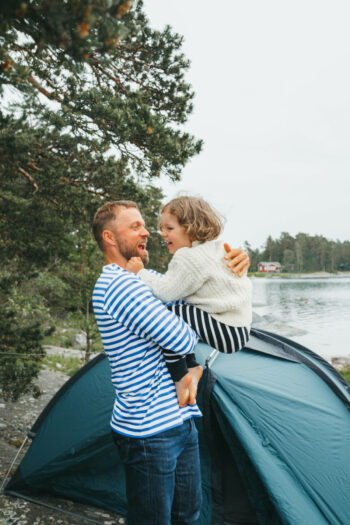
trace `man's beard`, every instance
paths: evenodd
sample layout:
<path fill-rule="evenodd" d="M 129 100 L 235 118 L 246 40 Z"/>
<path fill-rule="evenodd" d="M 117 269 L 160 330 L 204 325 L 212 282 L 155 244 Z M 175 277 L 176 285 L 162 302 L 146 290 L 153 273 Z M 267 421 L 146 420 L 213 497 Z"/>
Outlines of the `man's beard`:
<path fill-rule="evenodd" d="M 131 259 L 133 257 L 140 257 L 142 261 L 145 265 L 149 262 L 149 257 L 147 251 L 146 251 L 142 254 L 138 251 L 138 247 L 140 243 L 132 247 L 127 244 L 127 242 L 119 239 L 116 239 L 118 246 L 120 254 L 127 260 Z"/>

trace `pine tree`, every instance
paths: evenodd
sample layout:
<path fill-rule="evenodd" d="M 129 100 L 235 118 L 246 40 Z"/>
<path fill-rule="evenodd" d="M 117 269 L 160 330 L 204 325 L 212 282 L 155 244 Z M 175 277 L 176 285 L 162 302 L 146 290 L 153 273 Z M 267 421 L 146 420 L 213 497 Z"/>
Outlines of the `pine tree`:
<path fill-rule="evenodd" d="M 189 65 L 181 50 L 182 38 L 167 27 L 162 31 L 155 31 L 150 28 L 142 3 L 119 0 L 73 0 L 69 2 L 58 0 L 17 0 L 0 5 L 0 95 L 1 99 L 0 124 L 0 257 L 10 270 L 10 274 L 0 275 L 2 289 L 10 292 L 14 285 L 34 278 L 37 271 L 60 268 L 78 249 L 77 237 L 89 231 L 94 211 L 106 200 L 129 199 L 138 203 L 152 229 L 156 231 L 157 211 L 163 194 L 155 186 L 161 173 L 177 181 L 187 161 L 201 150 L 202 142 L 181 129 L 192 110 L 193 91 L 184 78 Z M 166 259 L 158 237 L 153 240 L 153 247 L 160 256 L 160 266 L 165 265 Z M 39 348 L 42 333 L 34 333 Z"/>

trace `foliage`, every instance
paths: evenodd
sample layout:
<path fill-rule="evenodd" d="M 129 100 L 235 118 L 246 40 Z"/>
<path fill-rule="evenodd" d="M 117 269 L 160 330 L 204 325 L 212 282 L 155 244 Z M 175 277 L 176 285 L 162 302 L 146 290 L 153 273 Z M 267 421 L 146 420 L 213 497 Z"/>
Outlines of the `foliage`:
<path fill-rule="evenodd" d="M 38 387 L 32 383 L 33 378 L 37 377 L 40 370 L 40 363 L 44 355 L 44 352 L 40 343 L 42 335 L 39 323 L 34 321 L 27 325 L 18 324 L 18 320 L 13 311 L 2 311 L 0 318 L 0 383 L 2 387 L 1 395 L 6 399 L 17 400 L 21 394 L 32 392 L 34 396 L 40 395 L 40 391 Z"/>
<path fill-rule="evenodd" d="M 340 371 L 340 372 L 344 378 L 347 382 L 348 383 L 350 384 L 350 367 L 349 367 L 345 369 Z"/>
<path fill-rule="evenodd" d="M 15 1 L 0 4 L 0 97 L 3 109 L 0 114 L 0 257 L 8 271 L 1 281 L 4 298 L 3 307 L 15 315 L 12 328 L 19 325 L 29 304 L 28 316 L 32 321 L 39 315 L 45 329 L 65 309 L 76 314 L 79 326 L 87 335 L 87 357 L 93 347 L 97 332 L 90 301 L 93 283 L 101 265 L 101 258 L 90 236 L 90 227 L 95 210 L 106 200 L 128 199 L 138 203 L 154 236 L 150 246 L 153 267 L 163 270 L 167 262 L 166 252 L 157 233 L 157 216 L 163 194 L 154 185 L 161 173 L 177 181 L 186 162 L 201 150 L 202 142 L 181 129 L 192 110 L 193 91 L 184 78 L 189 65 L 181 50 L 182 38 L 167 27 L 162 32 L 151 30 L 142 3 L 119 0 L 73 0 L 69 3 L 58 0 Z M 39 347 L 43 333 L 35 333 Z M 16 359 L 10 367 L 16 376 Z"/>
<path fill-rule="evenodd" d="M 130 2 L 112 1 L 93 2 L 84 0 L 70 2 L 34 0 L 26 3 L 15 2 L 0 11 L 1 46 L 0 57 L 0 86 L 7 109 L 0 114 L 0 153 L 3 161 L 0 168 L 0 222 L 3 238 L 0 248 L 0 256 L 12 259 L 18 255 L 22 263 L 45 266 L 58 258 L 65 258 L 74 248 L 73 239 L 69 234 L 79 227 L 86 229 L 98 205 L 105 200 L 128 199 L 137 201 L 142 208 L 145 203 L 159 198 L 160 192 L 145 181 L 163 174 L 177 181 L 186 162 L 201 149 L 201 142 L 179 129 L 192 110 L 193 91 L 183 77 L 189 63 L 181 52 L 182 38 L 167 27 L 163 32 L 152 31 L 139 1 L 134 8 Z"/>
<path fill-rule="evenodd" d="M 345 242 L 329 240 L 319 235 L 313 236 L 303 233 L 299 233 L 294 237 L 283 231 L 278 239 L 272 239 L 271 235 L 267 239 L 264 246 L 261 250 L 257 249 L 253 250 L 247 241 L 245 247 L 249 254 L 251 262 L 250 271 L 257 271 L 259 261 L 275 261 L 280 262 L 284 270 L 302 272 L 323 271 L 334 272 L 340 270 L 350 270 L 350 241 L 343 241 Z"/>

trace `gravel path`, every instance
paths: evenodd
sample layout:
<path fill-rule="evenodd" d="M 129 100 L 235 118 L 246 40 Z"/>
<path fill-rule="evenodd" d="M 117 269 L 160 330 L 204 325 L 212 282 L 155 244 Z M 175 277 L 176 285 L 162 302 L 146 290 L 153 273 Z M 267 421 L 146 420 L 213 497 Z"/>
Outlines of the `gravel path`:
<path fill-rule="evenodd" d="M 13 459 L 30 429 L 43 409 L 57 391 L 69 378 L 60 372 L 55 372 L 44 368 L 36 381 L 43 393 L 37 400 L 30 395 L 25 395 L 16 402 L 7 402 L 0 398 L 0 485 L 1 485 Z M 88 518 L 68 516 L 58 511 L 49 509 L 39 505 L 17 498 L 10 497 L 0 494 L 0 525 L 44 525 L 48 524 L 73 525 L 81 525 L 91 523 Z M 124 518 L 106 510 L 69 501 L 46 496 L 40 499 L 46 503 L 76 514 L 81 514 L 92 520 L 106 525 L 125 524 Z M 28 447 L 28 443 L 24 448 L 17 464 L 24 455 Z"/>

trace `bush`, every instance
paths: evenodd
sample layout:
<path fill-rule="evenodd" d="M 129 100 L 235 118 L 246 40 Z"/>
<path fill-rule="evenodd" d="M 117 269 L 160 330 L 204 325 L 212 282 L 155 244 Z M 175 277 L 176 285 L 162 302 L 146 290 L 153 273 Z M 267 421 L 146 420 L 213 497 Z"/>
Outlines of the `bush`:
<path fill-rule="evenodd" d="M 14 311 L 4 311 L 0 317 L 0 382 L 2 390 L 1 395 L 7 400 L 11 400 L 16 401 L 22 394 L 30 392 L 35 396 L 40 396 L 40 391 L 37 385 L 33 384 L 33 379 L 37 377 L 40 370 L 41 362 L 44 356 L 44 351 L 41 344 L 43 336 L 40 325 L 38 321 L 22 326 L 21 321 L 16 315 Z"/>

